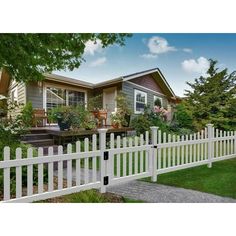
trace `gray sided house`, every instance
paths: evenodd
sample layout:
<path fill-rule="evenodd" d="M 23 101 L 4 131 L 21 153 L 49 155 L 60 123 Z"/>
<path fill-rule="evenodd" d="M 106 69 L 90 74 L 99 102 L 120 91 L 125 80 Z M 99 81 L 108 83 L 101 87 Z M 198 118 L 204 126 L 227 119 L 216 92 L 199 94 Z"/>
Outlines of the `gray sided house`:
<path fill-rule="evenodd" d="M 62 105 L 75 105 L 82 102 L 86 104 L 89 98 L 102 94 L 101 107 L 108 110 L 108 125 L 110 121 L 109 117 L 112 112 L 116 110 L 116 103 L 115 99 L 119 91 L 125 93 L 129 102 L 134 115 L 142 113 L 145 105 L 149 105 L 152 107 L 157 97 L 162 101 L 162 106 L 169 110 L 171 110 L 172 105 L 178 102 L 178 100 L 173 91 L 161 72 L 158 68 L 144 71 L 120 77 L 110 80 L 95 84 L 90 83 L 83 81 L 53 74 L 46 74 L 44 80 L 39 82 L 17 83 L 13 80 L 10 80 L 8 75 L 3 71 L 0 75 L 0 94 L 7 96 L 13 101 L 23 104 L 27 102 L 31 101 L 34 108 L 42 108 L 48 111 L 54 107 Z"/>

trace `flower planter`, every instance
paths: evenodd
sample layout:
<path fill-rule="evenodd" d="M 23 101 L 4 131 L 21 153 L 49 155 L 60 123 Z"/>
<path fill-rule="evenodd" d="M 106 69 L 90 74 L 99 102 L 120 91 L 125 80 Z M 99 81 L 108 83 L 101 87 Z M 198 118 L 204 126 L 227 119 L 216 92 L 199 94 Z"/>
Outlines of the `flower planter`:
<path fill-rule="evenodd" d="M 68 122 L 63 121 L 62 119 L 58 119 L 58 125 L 61 131 L 68 130 L 70 129 L 70 123 Z"/>

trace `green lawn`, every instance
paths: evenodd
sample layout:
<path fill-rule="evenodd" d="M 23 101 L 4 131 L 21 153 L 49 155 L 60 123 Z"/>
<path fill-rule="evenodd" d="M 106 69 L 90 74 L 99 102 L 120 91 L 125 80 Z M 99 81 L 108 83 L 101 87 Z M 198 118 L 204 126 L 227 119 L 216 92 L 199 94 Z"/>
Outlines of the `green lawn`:
<path fill-rule="evenodd" d="M 126 198 L 109 193 L 102 194 L 100 193 L 96 190 L 88 190 L 86 191 L 85 191 L 77 193 L 49 199 L 37 202 L 35 203 L 142 203 L 142 201 Z"/>
<path fill-rule="evenodd" d="M 235 198 L 236 200 L 236 158 L 228 160 L 213 163 L 212 168 L 208 168 L 206 165 L 187 169 L 183 170 L 180 170 L 168 173 L 159 175 L 157 178 L 157 183 L 167 185 L 185 188 L 187 189 L 191 189 L 214 194 L 221 196 Z M 144 180 L 146 181 L 150 181 L 150 177 Z"/>

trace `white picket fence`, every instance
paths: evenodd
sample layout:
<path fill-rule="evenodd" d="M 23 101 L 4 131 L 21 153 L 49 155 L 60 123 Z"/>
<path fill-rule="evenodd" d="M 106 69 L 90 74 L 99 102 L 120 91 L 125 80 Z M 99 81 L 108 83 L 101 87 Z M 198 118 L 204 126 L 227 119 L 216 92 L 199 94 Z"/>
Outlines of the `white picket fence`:
<path fill-rule="evenodd" d="M 0 171 L 3 170 L 3 198 L 1 202 L 32 202 L 73 193 L 94 188 L 99 188 L 102 193 L 106 192 L 107 187 L 115 184 L 146 177 L 152 177 L 152 181 L 156 181 L 159 174 L 206 164 L 211 167 L 213 162 L 232 158 L 236 157 L 236 131 L 224 132 L 214 129 L 213 125 L 209 124 L 205 129 L 200 132 L 191 135 L 181 136 L 182 137 L 163 133 L 156 127 L 151 127 L 151 139 L 148 132 L 138 137 L 122 138 L 118 135 L 115 140 L 114 134 L 111 134 L 107 143 L 106 140 L 106 129 L 99 129 L 99 137 L 94 134 L 91 141 L 86 137 L 83 142 L 77 141 L 74 147 L 68 143 L 67 150 L 63 150 L 63 146 L 58 146 L 58 154 L 54 155 L 53 148 L 49 148 L 47 156 L 43 156 L 43 149 L 39 147 L 37 156 L 35 156 L 32 148 L 27 149 L 27 157 L 22 157 L 22 152 L 21 148 L 17 148 L 15 154 L 15 159 L 11 158 L 9 146 L 4 148 L 4 160 L 0 162 Z M 27 169 L 25 179 L 27 186 L 23 187 L 22 180 L 23 167 Z M 45 172 L 48 176 L 45 182 Z M 14 185 L 11 179 L 15 177 Z M 12 168 L 15 172 L 9 173 Z M 58 181 L 55 184 L 55 175 Z"/>

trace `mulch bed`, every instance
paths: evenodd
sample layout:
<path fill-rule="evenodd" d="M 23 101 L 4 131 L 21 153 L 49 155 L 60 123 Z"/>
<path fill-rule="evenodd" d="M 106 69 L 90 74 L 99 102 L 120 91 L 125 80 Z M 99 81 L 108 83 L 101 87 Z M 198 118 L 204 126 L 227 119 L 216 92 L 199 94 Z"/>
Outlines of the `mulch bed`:
<path fill-rule="evenodd" d="M 106 193 L 102 194 L 97 190 L 93 190 L 96 191 L 100 196 L 100 194 L 105 198 L 107 202 L 116 203 L 121 203 L 123 202 L 123 198 L 112 193 Z M 66 203 L 65 201 L 65 197 L 63 196 L 60 197 L 52 198 L 42 201 L 42 202 L 51 203 Z M 54 189 L 57 189 L 58 187 L 58 178 L 56 177 L 54 177 Z M 28 188 L 24 187 L 22 189 L 22 196 L 26 196 L 27 194 L 27 189 Z M 33 193 L 36 194 L 38 193 L 38 186 L 33 186 Z M 67 188 L 67 180 L 63 179 L 63 188 Z M 46 184 L 44 184 L 44 192 L 48 191 L 48 185 Z M 0 201 L 4 200 L 3 199 L 3 194 L 0 193 Z M 72 186 L 76 186 L 75 181 L 72 181 Z M 11 194 L 11 199 L 14 198 L 15 198 L 15 194 Z"/>

